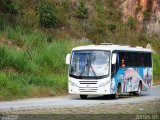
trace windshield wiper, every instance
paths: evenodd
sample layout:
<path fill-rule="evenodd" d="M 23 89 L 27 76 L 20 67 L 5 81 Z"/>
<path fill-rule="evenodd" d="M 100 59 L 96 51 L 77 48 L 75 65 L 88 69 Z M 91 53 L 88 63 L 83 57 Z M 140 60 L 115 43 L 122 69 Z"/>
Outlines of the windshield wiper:
<path fill-rule="evenodd" d="M 92 68 L 92 72 L 93 72 L 95 76 L 97 76 L 91 64 L 90 65 L 91 70 Z"/>

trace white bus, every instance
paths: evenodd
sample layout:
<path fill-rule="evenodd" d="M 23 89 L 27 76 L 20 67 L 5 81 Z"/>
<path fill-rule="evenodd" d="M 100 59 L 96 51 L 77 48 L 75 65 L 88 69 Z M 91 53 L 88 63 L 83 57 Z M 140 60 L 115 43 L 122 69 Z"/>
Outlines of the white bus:
<path fill-rule="evenodd" d="M 72 50 L 71 54 L 67 54 L 66 59 L 66 64 L 69 64 L 68 81 L 68 90 L 70 94 L 75 94 L 80 95 L 81 99 L 86 99 L 88 94 L 89 95 L 110 95 L 114 98 L 117 98 L 119 95 L 119 93 L 134 93 L 140 95 L 142 90 L 146 90 L 152 86 L 152 80 L 153 76 L 152 71 L 152 51 L 149 49 L 141 47 L 134 47 L 118 45 L 106 44 L 101 44 L 99 45 L 94 45 L 82 46 L 74 48 Z"/>

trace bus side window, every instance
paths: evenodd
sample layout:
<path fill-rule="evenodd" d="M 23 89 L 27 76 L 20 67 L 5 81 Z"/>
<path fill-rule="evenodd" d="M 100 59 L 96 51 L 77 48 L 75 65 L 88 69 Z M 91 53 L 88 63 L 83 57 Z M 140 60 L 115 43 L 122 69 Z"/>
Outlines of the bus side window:
<path fill-rule="evenodd" d="M 125 60 L 123 56 L 122 61 L 122 67 L 125 67 Z"/>
<path fill-rule="evenodd" d="M 119 52 L 119 59 L 120 65 L 119 63 L 120 67 L 125 67 L 126 66 L 125 61 L 125 57 L 124 52 Z"/>
<path fill-rule="evenodd" d="M 141 60 L 140 66 L 143 67 L 144 67 L 144 53 L 141 53 L 140 61 Z"/>

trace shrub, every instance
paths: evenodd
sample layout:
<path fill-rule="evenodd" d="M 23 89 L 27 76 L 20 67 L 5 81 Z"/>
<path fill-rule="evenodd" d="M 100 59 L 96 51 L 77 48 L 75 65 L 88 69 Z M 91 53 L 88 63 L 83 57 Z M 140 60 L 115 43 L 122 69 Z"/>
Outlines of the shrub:
<path fill-rule="evenodd" d="M 105 9 L 104 5 L 101 3 L 97 2 L 95 7 L 96 11 L 100 14 L 104 14 L 106 12 Z"/>
<path fill-rule="evenodd" d="M 22 4 L 19 2 L 17 2 L 13 0 L 1 0 L 0 2 L 0 6 L 3 11 L 4 12 L 16 15 L 22 12 L 21 10 L 22 8 Z"/>
<path fill-rule="evenodd" d="M 136 16 L 142 9 L 142 6 L 140 6 L 139 3 L 135 11 Z"/>
<path fill-rule="evenodd" d="M 136 25 L 136 21 L 131 15 L 128 19 L 127 25 L 131 28 L 129 29 L 135 29 Z"/>
<path fill-rule="evenodd" d="M 77 14 L 78 18 L 83 19 L 88 18 L 88 10 L 87 6 L 86 6 L 84 1 L 82 0 L 79 2 L 79 3 L 77 11 Z"/>
<path fill-rule="evenodd" d="M 115 24 L 109 24 L 108 27 L 109 31 L 114 32 L 116 29 L 117 28 Z"/>
<path fill-rule="evenodd" d="M 47 28 L 56 27 L 58 24 L 58 18 L 56 16 L 56 11 L 54 6 L 53 5 L 46 1 L 40 1 L 37 7 L 36 11 L 38 16 L 39 16 L 39 20 L 41 25 Z"/>
<path fill-rule="evenodd" d="M 62 4 L 63 6 L 65 11 L 69 13 L 70 5 L 69 0 L 64 0 L 63 2 L 62 0 Z"/>
<path fill-rule="evenodd" d="M 4 31 L 5 27 L 5 23 L 4 22 L 5 20 L 1 18 L 0 21 L 0 31 Z"/>
<path fill-rule="evenodd" d="M 144 11 L 144 16 L 143 21 L 149 21 L 152 14 L 153 13 L 149 10 L 145 10 L 147 11 Z"/>

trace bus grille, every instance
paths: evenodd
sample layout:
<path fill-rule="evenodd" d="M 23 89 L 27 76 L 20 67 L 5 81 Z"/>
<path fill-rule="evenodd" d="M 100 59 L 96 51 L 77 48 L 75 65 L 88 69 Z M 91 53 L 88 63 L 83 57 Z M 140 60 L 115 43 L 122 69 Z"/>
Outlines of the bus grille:
<path fill-rule="evenodd" d="M 98 88 L 99 87 L 79 87 L 79 91 L 82 92 L 97 92 Z"/>
<path fill-rule="evenodd" d="M 93 80 L 90 81 L 90 80 L 85 81 L 84 79 L 83 81 L 79 81 L 80 85 L 84 85 L 83 87 L 79 87 L 79 90 L 80 92 L 97 92 L 98 91 L 98 87 L 96 86 L 98 81 L 93 81 Z M 84 86 L 86 86 L 84 87 Z"/>
<path fill-rule="evenodd" d="M 81 85 L 82 84 L 97 84 L 98 81 L 79 81 Z"/>

